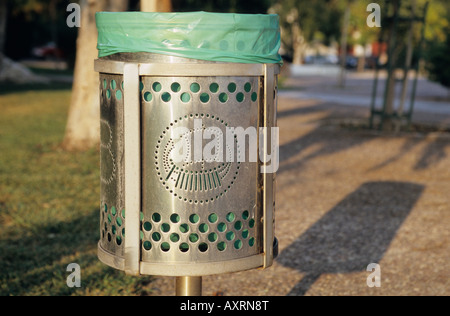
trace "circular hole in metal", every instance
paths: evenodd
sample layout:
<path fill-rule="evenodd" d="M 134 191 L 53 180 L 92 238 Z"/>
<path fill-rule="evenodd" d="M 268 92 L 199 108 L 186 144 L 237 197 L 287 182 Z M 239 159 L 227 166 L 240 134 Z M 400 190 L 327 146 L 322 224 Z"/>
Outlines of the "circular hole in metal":
<path fill-rule="evenodd" d="M 249 212 L 250 211 L 246 210 L 242 213 L 242 216 L 243 220 L 247 220 L 249 217 Z"/>
<path fill-rule="evenodd" d="M 156 82 L 154 83 L 153 83 L 152 87 L 155 92 L 157 92 L 161 91 L 162 87 L 161 83 L 157 82 Z"/>
<path fill-rule="evenodd" d="M 256 92 L 253 92 L 251 96 L 251 100 L 254 102 L 257 100 L 258 96 Z"/>
<path fill-rule="evenodd" d="M 255 238 L 253 237 L 252 236 L 249 240 L 249 245 L 250 247 L 254 246 L 255 242 Z"/>
<path fill-rule="evenodd" d="M 153 96 L 152 96 L 151 92 L 148 92 L 148 91 L 144 93 L 144 99 L 146 102 L 150 102 L 151 101 Z"/>
<path fill-rule="evenodd" d="M 160 249 L 164 252 L 168 252 L 170 249 L 170 244 L 166 242 L 163 242 L 160 247 L 162 248 Z"/>
<path fill-rule="evenodd" d="M 175 91 L 175 93 L 180 91 L 181 89 L 181 85 L 179 83 L 175 82 L 173 84 L 172 82 L 171 89 L 174 93 Z"/>
<path fill-rule="evenodd" d="M 118 246 L 119 244 L 119 247 L 122 243 L 122 240 L 121 236 L 117 235 L 119 236 L 116 236 L 116 242 Z"/>
<path fill-rule="evenodd" d="M 116 98 L 117 100 L 121 100 L 122 98 L 122 91 L 121 90 L 117 90 L 116 93 Z"/>
<path fill-rule="evenodd" d="M 192 83 L 190 86 L 190 88 L 191 92 L 196 93 L 200 91 L 200 85 L 197 83 Z"/>
<path fill-rule="evenodd" d="M 199 251 L 202 252 L 202 253 L 207 251 L 208 249 L 208 244 L 206 243 L 200 243 L 198 247 Z"/>
<path fill-rule="evenodd" d="M 227 240 L 232 241 L 235 237 L 235 233 L 233 231 L 229 231 L 228 233 L 227 231 L 226 238 Z"/>
<path fill-rule="evenodd" d="M 155 241 L 159 241 L 161 240 L 161 236 L 158 232 L 154 232 L 152 235 L 152 239 Z"/>
<path fill-rule="evenodd" d="M 228 95 L 225 93 L 221 93 L 219 96 L 219 101 L 222 103 L 226 103 L 228 100 Z"/>
<path fill-rule="evenodd" d="M 170 230 L 170 225 L 166 223 L 163 223 L 161 226 L 161 231 L 166 233 L 167 232 L 171 231 Z"/>
<path fill-rule="evenodd" d="M 242 241 L 240 240 L 236 240 L 234 243 L 234 248 L 238 250 L 242 248 Z"/>
<path fill-rule="evenodd" d="M 182 93 L 180 97 L 181 101 L 184 103 L 186 103 L 190 101 L 191 97 L 189 93 L 185 92 L 186 93 Z"/>
<path fill-rule="evenodd" d="M 208 225 L 204 223 L 203 223 L 199 225 L 199 231 L 202 233 L 206 233 L 209 229 Z"/>
<path fill-rule="evenodd" d="M 216 83 L 212 83 L 209 88 L 212 93 L 217 93 L 219 89 L 219 85 Z"/>
<path fill-rule="evenodd" d="M 192 214 L 191 216 L 190 214 L 189 221 L 194 224 L 198 222 L 199 220 L 199 216 L 196 214 Z"/>
<path fill-rule="evenodd" d="M 170 217 L 171 222 L 174 223 L 178 223 L 180 220 L 180 216 L 177 214 L 172 214 Z"/>
<path fill-rule="evenodd" d="M 152 216 L 152 220 L 155 222 L 160 222 L 161 220 L 161 215 L 158 213 L 153 213 Z"/>
<path fill-rule="evenodd" d="M 239 231 L 240 230 L 242 229 L 243 225 L 241 221 L 237 221 L 234 225 L 234 228 Z"/>
<path fill-rule="evenodd" d="M 149 241 L 145 241 L 143 244 L 144 249 L 148 251 L 151 250 L 152 246 L 151 242 Z"/>
<path fill-rule="evenodd" d="M 217 249 L 222 252 L 223 251 L 225 251 L 227 246 L 226 247 L 226 243 L 224 242 L 219 242 L 217 245 Z"/>
<path fill-rule="evenodd" d="M 235 218 L 235 214 L 233 212 L 229 212 L 226 216 L 227 221 L 229 222 L 233 222 Z"/>
<path fill-rule="evenodd" d="M 161 95 L 161 99 L 165 102 L 169 102 L 171 100 L 171 96 L 169 92 L 165 92 Z"/>
<path fill-rule="evenodd" d="M 211 223 L 215 223 L 218 219 L 218 218 L 217 214 L 213 213 L 209 215 L 208 218 L 209 222 Z"/>
<path fill-rule="evenodd" d="M 251 87 L 252 87 L 250 82 L 248 82 L 244 85 L 244 89 L 246 92 L 250 92 L 251 91 Z"/>
<path fill-rule="evenodd" d="M 117 84 L 115 80 L 112 80 L 111 83 L 111 89 L 115 90 L 117 86 Z"/>
<path fill-rule="evenodd" d="M 228 90 L 230 93 L 234 93 L 235 92 L 237 87 L 235 83 L 230 83 L 228 86 Z"/>
<path fill-rule="evenodd" d="M 224 223 L 222 222 L 218 224 L 217 227 L 218 231 L 221 232 L 222 232 L 226 231 L 227 225 Z"/>
<path fill-rule="evenodd" d="M 200 99 L 202 103 L 206 103 L 210 100 L 210 96 L 206 93 L 202 93 L 200 96 Z"/>
<path fill-rule="evenodd" d="M 197 234 L 193 233 L 189 235 L 189 241 L 193 243 L 195 243 L 199 240 L 199 236 Z"/>
<path fill-rule="evenodd" d="M 181 224 L 179 229 L 181 233 L 187 233 L 189 230 L 189 225 L 187 224 Z"/>
<path fill-rule="evenodd" d="M 217 241 L 218 237 L 216 233 L 210 233 L 208 236 L 208 240 L 211 242 L 213 242 Z"/>
<path fill-rule="evenodd" d="M 188 251 L 189 249 L 189 245 L 186 243 L 181 243 L 179 247 L 179 250 L 184 253 Z"/>
<path fill-rule="evenodd" d="M 174 233 L 173 232 L 170 236 L 170 240 L 173 242 L 178 242 L 180 238 L 178 234 Z"/>
<path fill-rule="evenodd" d="M 242 232 L 242 238 L 246 239 L 246 237 L 247 239 L 249 235 L 249 231 L 246 229 L 245 228 Z"/>
<path fill-rule="evenodd" d="M 239 92 L 236 96 L 236 100 L 241 103 L 242 102 L 244 101 L 245 97 L 243 93 L 241 92 Z"/>

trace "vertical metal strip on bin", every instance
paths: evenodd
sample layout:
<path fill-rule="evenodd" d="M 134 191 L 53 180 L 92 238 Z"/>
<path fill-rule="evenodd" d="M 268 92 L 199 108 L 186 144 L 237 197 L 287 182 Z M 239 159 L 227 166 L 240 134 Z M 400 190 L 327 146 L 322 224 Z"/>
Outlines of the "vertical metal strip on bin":
<path fill-rule="evenodd" d="M 274 238 L 273 225 L 273 193 L 272 195 L 273 187 L 273 173 L 267 171 L 267 161 L 264 161 L 264 164 L 262 168 L 263 174 L 263 230 L 264 241 L 263 250 L 265 255 L 264 258 L 264 268 L 271 266 L 273 261 L 273 242 Z M 275 72 L 273 64 L 264 64 L 264 120 L 263 124 L 264 130 L 264 155 L 266 155 L 273 150 L 272 149 L 271 139 L 269 136 L 269 131 L 274 125 L 274 121 L 275 117 L 274 112 L 274 100 L 273 96 L 274 90 L 274 80 Z"/>
<path fill-rule="evenodd" d="M 141 199 L 141 161 L 140 138 L 140 118 L 139 85 L 139 71 L 138 64 L 127 64 L 123 67 L 124 81 L 124 144 L 125 192 L 125 247 L 124 251 L 125 263 L 125 272 L 130 275 L 139 275 L 140 259 L 139 218 Z"/>

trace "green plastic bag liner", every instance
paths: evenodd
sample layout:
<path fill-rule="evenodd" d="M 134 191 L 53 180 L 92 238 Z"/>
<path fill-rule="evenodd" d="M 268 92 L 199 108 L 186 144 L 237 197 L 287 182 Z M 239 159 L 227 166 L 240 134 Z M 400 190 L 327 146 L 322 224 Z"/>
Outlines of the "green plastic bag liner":
<path fill-rule="evenodd" d="M 280 40 L 279 19 L 277 15 L 216 13 L 199 12 L 185 13 L 107 12 L 99 12 L 95 15 L 98 32 L 98 43 L 99 57 L 103 57 L 117 53 L 127 53 L 146 52 L 211 61 L 243 63 L 281 63 L 282 59 L 279 54 Z"/>

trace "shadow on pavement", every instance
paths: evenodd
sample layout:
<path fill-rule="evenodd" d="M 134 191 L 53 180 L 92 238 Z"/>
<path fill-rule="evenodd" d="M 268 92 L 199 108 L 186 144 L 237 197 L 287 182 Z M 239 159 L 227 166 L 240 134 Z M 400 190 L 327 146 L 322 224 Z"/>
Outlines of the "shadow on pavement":
<path fill-rule="evenodd" d="M 281 253 L 277 261 L 284 266 L 295 269 L 305 274 L 302 280 L 292 289 L 288 295 L 304 295 L 321 275 L 325 273 L 346 273 L 364 271 L 370 263 L 379 263 L 388 249 L 398 230 L 406 219 L 424 191 L 424 185 L 405 182 L 369 182 L 362 185 L 333 208 Z"/>

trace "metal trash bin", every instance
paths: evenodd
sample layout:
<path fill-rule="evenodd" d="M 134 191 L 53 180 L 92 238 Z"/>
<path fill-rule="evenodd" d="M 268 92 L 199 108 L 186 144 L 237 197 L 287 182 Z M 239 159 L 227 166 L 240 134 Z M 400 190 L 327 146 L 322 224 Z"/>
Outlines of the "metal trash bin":
<path fill-rule="evenodd" d="M 167 45 L 168 54 L 155 53 L 150 49 L 144 52 L 114 52 L 95 61 L 95 70 L 100 73 L 101 150 L 101 187 L 100 240 L 98 244 L 98 257 L 103 263 L 132 275 L 199 276 L 233 272 L 271 266 L 274 254 L 274 237 L 275 173 L 266 172 L 268 162 L 263 160 L 251 161 L 252 144 L 241 143 L 235 133 L 239 127 L 248 132 L 250 126 L 261 133 L 254 144 L 260 152 L 276 145 L 267 128 L 276 127 L 276 108 L 278 63 L 229 62 L 181 57 Z M 218 155 L 215 146 L 222 143 L 222 159 L 206 159 L 203 154 L 206 146 L 215 147 L 210 152 Z M 182 138 L 184 142 L 182 149 L 184 160 L 173 159 Z M 245 153 L 245 159 L 236 158 Z M 228 14 L 215 14 L 223 18 Z M 237 46 L 241 43 L 227 43 Z M 118 20 L 122 14 L 116 13 Z"/>

